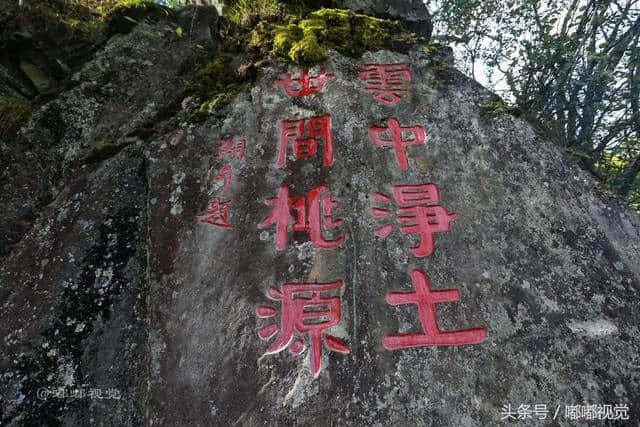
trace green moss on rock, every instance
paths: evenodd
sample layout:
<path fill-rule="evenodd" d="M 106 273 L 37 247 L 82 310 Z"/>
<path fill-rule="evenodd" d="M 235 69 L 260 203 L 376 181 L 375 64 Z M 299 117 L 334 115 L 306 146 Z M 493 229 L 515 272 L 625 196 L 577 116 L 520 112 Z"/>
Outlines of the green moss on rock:
<path fill-rule="evenodd" d="M 60 3 L 50 2 L 26 2 L 24 6 L 20 7 L 17 2 L 9 2 L 3 1 L 2 6 L 0 37 L 3 47 L 8 40 L 21 41 L 48 41 L 47 38 L 53 38 L 50 42 L 66 43 L 80 40 L 95 41 L 101 38 L 104 26 L 104 22 L 87 8 L 71 2 Z"/>
<path fill-rule="evenodd" d="M 205 93 L 217 92 L 229 84 L 234 83 L 234 72 L 231 66 L 232 57 L 224 55 L 214 58 L 205 64 L 196 68 L 196 87 L 199 92 L 207 94 Z"/>
<path fill-rule="evenodd" d="M 235 99 L 235 97 L 241 93 L 249 90 L 249 85 L 237 83 L 225 86 L 220 92 L 212 94 L 210 98 L 202 103 L 198 109 L 191 115 L 190 120 L 193 122 L 201 122 L 212 116 L 218 116 L 221 111 Z"/>
<path fill-rule="evenodd" d="M 501 100 L 494 100 L 481 105 L 480 106 L 483 111 L 488 114 L 493 116 L 502 114 L 510 112 L 511 108 Z"/>
<path fill-rule="evenodd" d="M 145 19 L 155 20 L 170 15 L 171 11 L 170 9 L 155 2 L 150 0 L 120 0 L 108 13 L 106 19 L 108 29 L 107 34 L 109 37 L 115 34 L 120 33 L 125 34 L 132 30 L 139 22 Z"/>
<path fill-rule="evenodd" d="M 196 69 L 196 80 L 190 84 L 190 89 L 198 94 L 204 100 L 199 109 L 192 114 L 191 120 L 196 122 L 205 120 L 208 116 L 213 115 L 218 111 L 220 111 L 231 102 L 240 93 L 248 90 L 249 86 L 242 82 L 243 78 L 231 65 L 232 59 L 230 56 L 222 55 L 214 58 Z"/>
<path fill-rule="evenodd" d="M 157 8 L 162 7 L 156 2 L 151 0 L 119 0 L 116 4 L 114 8 L 112 9 L 111 13 L 116 13 L 125 9 L 136 8 L 146 9 Z"/>
<path fill-rule="evenodd" d="M 224 15 L 235 25 L 246 25 L 253 19 L 268 19 L 279 14 L 282 10 L 281 3 L 279 0 L 237 0 L 232 4 L 225 7 Z"/>
<path fill-rule="evenodd" d="M 274 35 L 273 25 L 265 22 L 259 22 L 248 35 L 243 35 L 238 37 L 237 44 L 241 51 L 244 50 L 251 56 L 255 58 L 265 58 L 270 55 L 277 38 L 277 43 L 280 44 L 284 43 L 288 40 L 285 36 Z"/>
<path fill-rule="evenodd" d="M 69 66 L 73 66 L 79 60 L 84 57 L 85 50 L 89 50 L 94 45 L 104 40 L 105 31 L 105 24 L 101 17 L 90 9 L 76 2 L 60 2 L 26 1 L 24 6 L 20 7 L 17 1 L 0 1 L 0 53 L 10 56 L 24 57 L 26 52 L 34 50 L 40 55 L 45 55 L 53 61 L 62 61 Z M 69 46 L 75 47 L 70 50 Z"/>
<path fill-rule="evenodd" d="M 22 98 L 16 96 L 6 95 L 0 95 L 0 123 L 2 124 L 0 127 L 0 140 L 7 140 L 12 139 L 23 124 L 24 124 L 31 114 L 32 108 L 29 102 Z"/>
<path fill-rule="evenodd" d="M 277 57 L 301 65 L 310 65 L 324 61 L 327 57 L 327 52 L 330 48 L 349 56 L 358 56 L 367 51 L 373 51 L 381 49 L 390 44 L 393 34 L 403 32 L 400 23 L 359 14 L 347 10 L 337 9 L 320 9 L 310 14 L 304 19 L 291 17 L 287 23 L 273 25 L 271 39 L 265 39 L 264 31 L 260 34 L 253 33 L 252 44 L 267 43 L 272 40 L 272 53 Z"/>
<path fill-rule="evenodd" d="M 249 90 L 249 86 L 247 84 L 243 84 L 235 83 L 236 84 L 231 84 L 225 87 L 224 90 L 216 94 L 211 98 L 210 105 L 210 109 L 218 110 L 218 111 L 233 101 L 236 96 L 241 93 Z"/>
<path fill-rule="evenodd" d="M 496 97 L 497 98 L 492 98 L 486 102 L 479 105 L 481 113 L 492 117 L 497 116 L 503 114 L 510 114 L 516 117 L 520 117 L 522 112 L 519 108 L 515 106 L 511 106 L 507 104 L 501 99 Z"/>
<path fill-rule="evenodd" d="M 283 1 L 283 12 L 270 20 L 262 20 L 250 25 L 226 25 L 225 50 L 245 54 L 251 63 L 269 58 L 284 63 L 291 63 L 302 66 L 311 66 L 327 60 L 328 49 L 333 49 L 346 56 L 359 57 L 365 52 L 386 49 L 404 52 L 420 43 L 428 43 L 428 36 L 422 36 L 408 30 L 401 21 L 378 18 L 356 13 L 349 10 L 324 8 L 312 10 L 306 2 L 291 2 Z"/>
<path fill-rule="evenodd" d="M 209 109 L 211 101 L 206 100 L 208 101 L 203 102 L 200 106 L 196 111 L 191 114 L 190 120 L 193 122 L 201 122 L 207 119 L 209 115 Z"/>

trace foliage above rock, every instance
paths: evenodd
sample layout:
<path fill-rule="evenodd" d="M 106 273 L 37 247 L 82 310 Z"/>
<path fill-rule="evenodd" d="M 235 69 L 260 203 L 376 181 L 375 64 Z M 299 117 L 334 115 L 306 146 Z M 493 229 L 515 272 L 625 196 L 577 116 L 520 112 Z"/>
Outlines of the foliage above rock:
<path fill-rule="evenodd" d="M 230 5 L 225 7 L 224 14 L 227 19 L 235 25 L 247 25 L 251 21 L 255 19 L 268 19 L 271 17 L 276 16 L 282 12 L 282 3 L 277 0 L 239 0 Z"/>
<path fill-rule="evenodd" d="M 21 8 L 16 1 L 3 1 L 0 7 L 0 66 L 5 67 L 13 77 L 13 85 L 0 78 L 0 94 L 18 93 L 27 98 L 32 98 L 60 83 L 68 76 L 70 70 L 84 61 L 88 56 L 104 39 L 104 22 L 89 9 L 80 5 L 57 1 L 43 2 L 28 2 Z"/>
<path fill-rule="evenodd" d="M 108 34 L 112 35 L 116 33 L 125 33 L 129 31 L 140 21 L 147 16 L 155 14 L 168 14 L 169 9 L 160 5 L 152 0 L 120 0 L 105 16 L 108 28 Z"/>
<path fill-rule="evenodd" d="M 90 9 L 78 5 L 53 2 L 29 2 L 23 7 L 18 6 L 18 2 L 4 1 L 0 10 L 0 49 L 8 49 L 12 44 L 26 41 L 47 42 L 51 43 L 55 41 L 57 45 L 62 45 L 66 42 L 74 42 L 79 40 L 90 41 L 96 41 L 100 38 L 103 25 L 102 21 L 92 14 Z"/>
<path fill-rule="evenodd" d="M 272 54 L 273 58 L 300 65 L 310 65 L 325 61 L 328 49 L 333 49 L 345 55 L 353 57 L 362 55 L 365 51 L 373 51 L 402 44 L 406 45 L 426 40 L 406 30 L 400 22 L 358 14 L 348 10 L 336 9 L 321 9 L 310 13 L 307 17 L 291 16 L 278 23 L 260 23 L 253 29 L 248 45 L 249 50 Z"/>
<path fill-rule="evenodd" d="M 307 3 L 286 4 L 275 1 L 265 0 L 257 2 L 238 1 L 227 7 L 220 37 L 224 41 L 211 60 L 195 67 L 196 77 L 186 85 L 187 91 L 195 92 L 203 102 L 191 118 L 196 121 L 204 120 L 212 114 L 216 115 L 238 94 L 248 88 L 247 83 L 254 80 L 260 67 L 271 60 L 308 66 L 326 61 L 329 48 L 348 56 L 357 57 L 368 51 L 374 51 L 387 48 L 403 51 L 417 43 L 426 42 L 426 38 L 406 30 L 400 21 L 389 20 L 358 14 L 348 10 L 323 8 L 313 11 Z"/>

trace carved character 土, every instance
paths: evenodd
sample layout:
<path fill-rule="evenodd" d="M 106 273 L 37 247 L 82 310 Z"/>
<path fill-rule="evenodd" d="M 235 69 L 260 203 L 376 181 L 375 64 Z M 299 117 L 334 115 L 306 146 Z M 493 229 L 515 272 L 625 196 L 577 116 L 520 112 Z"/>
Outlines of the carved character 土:
<path fill-rule="evenodd" d="M 417 305 L 421 325 L 424 333 L 392 334 L 383 336 L 383 346 L 388 350 L 393 350 L 405 348 L 429 346 L 449 346 L 478 344 L 485 340 L 487 335 L 487 328 L 475 328 L 444 332 L 439 330 L 437 320 L 435 304 L 439 303 L 457 301 L 461 298 L 459 289 L 431 290 L 429 280 L 423 271 L 416 269 L 411 272 L 411 276 L 416 292 L 405 293 L 401 292 L 389 292 L 386 296 L 387 303 L 391 305 L 412 304 Z"/>
<path fill-rule="evenodd" d="M 406 151 L 406 146 L 413 145 L 420 145 L 424 144 L 426 136 L 424 127 L 420 126 L 406 127 L 402 127 L 396 118 L 390 117 L 388 120 L 388 127 L 370 126 L 368 134 L 371 141 L 374 145 L 393 147 L 397 161 L 401 169 L 407 170 L 409 166 Z"/>
<path fill-rule="evenodd" d="M 338 202 L 333 200 L 327 186 L 321 185 L 311 190 L 307 197 L 294 198 L 289 196 L 289 189 L 285 186 L 281 186 L 277 197 L 267 199 L 264 203 L 274 207 L 268 215 L 257 227 L 264 228 L 274 224 L 276 228 L 276 250 L 281 251 L 286 249 L 289 228 L 294 231 L 306 231 L 310 237 L 313 247 L 324 249 L 333 249 L 339 247 L 345 240 L 344 235 L 332 240 L 323 237 L 323 230 L 334 228 L 342 225 L 343 219 L 333 219 L 333 209 L 338 206 Z M 295 221 L 291 213 L 292 209 L 296 211 Z"/>
<path fill-rule="evenodd" d="M 299 97 L 309 95 L 323 90 L 327 81 L 334 77 L 335 73 L 327 73 L 322 67 L 316 75 L 310 75 L 308 69 L 301 69 L 299 78 L 292 78 L 292 75 L 288 73 L 280 80 L 275 81 L 276 84 L 282 86 L 285 92 L 288 96 Z"/>
<path fill-rule="evenodd" d="M 338 324 L 341 318 L 341 301 L 339 296 L 325 296 L 326 292 L 335 291 L 341 288 L 343 284 L 343 279 L 328 283 L 285 283 L 280 290 L 273 287 L 268 288 L 268 297 L 275 301 L 280 301 L 280 325 L 272 324 L 264 327 L 259 330 L 258 334 L 261 339 L 267 340 L 279 333 L 278 337 L 266 350 L 266 354 L 278 353 L 288 347 L 292 354 L 301 354 L 306 348 L 306 344 L 298 335 L 308 335 L 311 357 L 311 371 L 315 379 L 319 375 L 321 367 L 323 343 L 329 350 L 342 353 L 349 353 L 349 348 L 337 338 L 325 333 L 326 330 Z M 257 316 L 261 318 L 270 318 L 276 316 L 278 310 L 269 306 L 257 306 L 256 311 Z"/>
<path fill-rule="evenodd" d="M 365 64 L 359 74 L 359 79 L 365 82 L 365 91 L 370 92 L 374 94 L 374 99 L 379 103 L 389 106 L 395 106 L 403 97 L 408 91 L 408 87 L 407 83 L 412 80 L 412 74 L 410 69 L 403 63 L 395 63 L 391 64 Z"/>
<path fill-rule="evenodd" d="M 295 158 L 299 159 L 313 157 L 318 151 L 319 140 L 322 141 L 323 149 L 323 166 L 328 167 L 334 163 L 333 152 L 333 139 L 331 121 L 331 115 L 323 115 L 311 117 L 306 119 L 286 120 L 281 121 L 281 134 L 276 167 L 283 168 L 286 162 L 288 147 L 292 145 Z"/>
<path fill-rule="evenodd" d="M 434 184 L 420 184 L 418 185 L 402 185 L 394 186 L 393 191 L 394 198 L 397 205 L 396 216 L 397 220 L 401 225 L 400 229 L 403 234 L 419 234 L 420 238 L 418 246 L 409 249 L 415 257 L 427 257 L 433 253 L 435 246 L 434 232 L 446 232 L 450 230 L 452 221 L 459 216 L 455 213 L 449 213 L 445 207 L 436 204 L 440 202 L 439 188 Z M 391 210 L 379 207 L 373 207 L 370 211 L 373 217 L 386 218 L 392 215 Z M 393 224 L 387 224 L 376 229 L 374 233 L 377 237 L 385 238 L 393 231 Z M 372 193 L 372 199 L 379 204 L 387 205 L 392 203 L 391 197 L 382 193 Z"/>

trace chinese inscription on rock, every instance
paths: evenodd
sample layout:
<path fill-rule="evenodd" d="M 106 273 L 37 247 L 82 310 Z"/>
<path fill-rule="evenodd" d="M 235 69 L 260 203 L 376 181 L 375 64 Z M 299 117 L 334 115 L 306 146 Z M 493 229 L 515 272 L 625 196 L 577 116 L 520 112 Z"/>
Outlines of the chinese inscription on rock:
<path fill-rule="evenodd" d="M 327 283 L 307 283 L 289 282 L 267 289 L 267 297 L 280 306 L 258 305 L 255 313 L 259 319 L 280 319 L 259 328 L 258 335 L 262 340 L 276 339 L 266 348 L 266 354 L 276 354 L 287 348 L 291 354 L 298 355 L 309 349 L 312 376 L 317 377 L 321 373 L 323 349 L 333 352 L 349 353 L 348 345 L 330 333 L 330 329 L 341 323 L 341 293 L 349 286 L 341 277 Z M 371 193 L 370 214 L 381 222 L 372 233 L 382 240 L 390 235 L 396 224 L 403 235 L 418 235 L 418 245 L 408 249 L 415 258 L 429 257 L 435 250 L 435 233 L 449 232 L 458 215 L 450 212 L 440 204 L 441 198 L 438 186 L 433 183 L 407 184 L 393 184 L 391 194 L 380 191 Z M 337 218 L 334 211 L 342 204 L 333 198 L 328 185 L 318 184 L 305 194 L 291 195 L 289 186 L 282 184 L 277 190 L 277 195 L 263 201 L 270 209 L 258 224 L 259 229 L 275 227 L 275 251 L 287 250 L 289 232 L 305 232 L 313 247 L 332 251 L 344 244 L 343 219 Z M 425 271 L 418 269 L 409 271 L 414 289 L 409 292 L 391 291 L 386 294 L 386 303 L 391 306 L 412 304 L 416 306 L 422 333 L 400 333 L 384 335 L 381 339 L 385 350 L 396 350 L 414 347 L 467 345 L 481 343 L 488 336 L 485 327 L 441 332 L 437 323 L 436 304 L 458 301 L 461 293 L 458 289 L 433 290 Z M 275 167 L 284 170 L 291 159 L 321 162 L 324 169 L 334 166 L 334 144 L 331 114 L 322 113 L 308 118 L 285 118 L 281 120 Z M 394 107 L 409 95 L 412 72 L 404 63 L 365 64 L 359 74 L 365 92 L 371 93 L 374 101 L 385 107 Z M 426 132 L 422 124 L 402 125 L 398 118 L 388 115 L 385 126 L 370 125 L 365 129 L 372 147 L 388 147 L 394 154 L 396 163 L 403 173 L 411 169 L 407 153 L 425 146 Z M 225 229 L 234 228 L 229 222 L 229 208 L 232 202 L 221 197 L 229 195 L 234 175 L 233 164 L 227 162 L 216 172 L 215 181 L 221 190 L 198 217 L 201 222 Z M 320 68 L 316 73 L 303 69 L 296 73 L 288 73 L 275 82 L 289 97 L 301 97 L 321 93 L 335 74 Z M 245 140 L 227 139 L 218 144 L 216 157 L 241 162 L 245 151 Z"/>
<path fill-rule="evenodd" d="M 226 229 L 233 229 L 235 226 L 229 223 L 229 210 L 232 200 L 225 200 L 219 196 L 215 196 L 208 204 L 206 210 L 197 216 L 200 222 L 219 228 Z M 221 158 L 240 161 L 243 160 L 244 156 L 246 142 L 242 139 L 235 141 L 230 137 L 217 145 L 216 158 Z M 221 193 L 225 195 L 229 193 L 233 175 L 233 169 L 231 163 L 226 163 L 220 169 L 213 181 L 222 183 L 222 189 Z"/>

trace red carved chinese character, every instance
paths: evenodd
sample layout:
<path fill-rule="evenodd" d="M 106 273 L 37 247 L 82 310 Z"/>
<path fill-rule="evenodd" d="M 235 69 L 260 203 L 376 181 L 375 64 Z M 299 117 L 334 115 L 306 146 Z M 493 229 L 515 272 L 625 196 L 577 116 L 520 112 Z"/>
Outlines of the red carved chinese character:
<path fill-rule="evenodd" d="M 451 222 L 457 218 L 457 214 L 448 212 L 445 207 L 439 205 L 433 206 L 441 201 L 438 188 L 435 184 L 423 184 L 419 185 L 398 185 L 393 188 L 394 199 L 398 205 L 397 214 L 397 221 L 402 224 L 401 229 L 402 234 L 420 234 L 420 240 L 419 245 L 409 249 L 417 257 L 426 257 L 433 253 L 435 245 L 434 232 L 448 232 L 451 227 Z M 375 234 L 379 237 L 385 238 L 390 234 L 393 228 L 393 224 L 387 224 L 375 230 Z M 391 216 L 391 210 L 375 207 L 370 210 L 374 217 L 383 218 Z M 390 204 L 392 200 L 389 196 L 381 193 L 374 193 L 372 197 L 374 201 L 383 204 Z"/>
<path fill-rule="evenodd" d="M 301 354 L 307 346 L 296 334 L 308 334 L 311 354 L 311 370 L 314 378 L 318 377 L 321 367 L 323 340 L 328 350 L 344 353 L 349 353 L 349 348 L 337 338 L 327 334 L 323 335 L 324 331 L 338 324 L 341 318 L 341 302 L 338 296 L 329 297 L 320 295 L 324 292 L 336 290 L 342 287 L 343 281 L 339 280 L 331 283 L 287 283 L 282 286 L 282 291 L 272 287 L 267 291 L 270 299 L 281 302 L 280 325 L 272 324 L 261 328 L 258 334 L 261 339 L 267 340 L 280 332 L 278 339 L 267 348 L 266 354 L 278 353 L 287 347 L 292 354 Z M 261 318 L 271 318 L 277 314 L 277 310 L 268 306 L 257 306 L 256 311 L 257 316 Z M 312 295 L 300 296 L 302 292 Z"/>
<path fill-rule="evenodd" d="M 332 199 L 326 186 L 320 185 L 310 191 L 308 197 L 308 220 L 307 216 L 307 202 L 305 197 L 300 197 L 294 204 L 294 198 L 289 196 L 288 188 L 284 186 L 280 187 L 277 197 L 267 199 L 265 203 L 274 207 L 272 211 L 257 227 L 264 228 L 276 224 L 276 250 L 281 251 L 285 249 L 287 245 L 289 224 L 293 231 L 305 231 L 309 234 L 313 247 L 325 249 L 333 249 L 340 246 L 346 238 L 342 236 L 334 240 L 328 240 L 323 237 L 323 230 L 337 227 L 344 223 L 342 219 L 332 219 L 332 210 L 338 206 L 338 202 Z M 292 208 L 298 213 L 295 222 L 291 213 Z"/>
<path fill-rule="evenodd" d="M 323 142 L 323 165 L 327 167 L 333 165 L 333 140 L 330 114 L 321 116 L 315 116 L 307 119 L 293 120 L 285 120 L 281 121 L 281 137 L 276 165 L 279 168 L 283 168 L 286 162 L 288 145 L 292 144 L 294 148 L 294 154 L 297 159 L 311 157 L 317 153 L 318 143 L 318 139 L 321 138 Z"/>
<path fill-rule="evenodd" d="M 477 344 L 485 340 L 487 333 L 487 328 L 475 328 L 453 331 L 441 332 L 438 327 L 435 305 L 437 303 L 457 301 L 461 298 L 459 289 L 437 290 L 431 290 L 429 280 L 424 272 L 416 269 L 410 273 L 415 287 L 415 292 L 406 293 L 398 292 L 387 293 L 386 300 L 390 305 L 411 304 L 417 304 L 421 324 L 424 334 L 401 334 L 387 335 L 383 337 L 383 344 L 386 349 L 391 350 L 403 348 L 429 346 L 447 346 Z"/>
<path fill-rule="evenodd" d="M 221 158 L 219 157 L 229 156 L 233 157 L 234 155 L 239 161 L 243 158 L 245 150 L 245 140 L 243 139 L 235 142 L 231 138 L 224 140 L 218 144 L 217 149 L 217 153 L 216 157 Z"/>
<path fill-rule="evenodd" d="M 402 99 L 402 95 L 408 92 L 407 83 L 411 81 L 412 77 L 411 70 L 401 63 L 393 64 L 365 64 L 359 74 L 360 80 L 365 81 L 366 85 L 364 90 L 370 92 L 374 93 L 374 99 L 380 103 L 390 106 L 394 106 Z"/>
<path fill-rule="evenodd" d="M 275 83 L 282 86 L 288 96 L 293 96 L 300 97 L 322 91 L 327 81 L 334 77 L 335 73 L 326 73 L 322 67 L 316 76 L 309 76 L 309 69 L 302 69 L 298 79 L 293 79 L 291 75 L 287 73 L 282 80 L 276 80 Z"/>
<path fill-rule="evenodd" d="M 224 201 L 221 199 L 216 197 L 209 203 L 206 211 L 198 215 L 197 216 L 200 222 L 209 224 L 218 227 L 228 229 L 234 228 L 234 226 L 228 223 L 228 208 L 232 201 Z"/>
<path fill-rule="evenodd" d="M 369 138 L 373 144 L 383 146 L 392 146 L 395 152 L 396 158 L 401 169 L 408 170 L 408 161 L 405 147 L 409 145 L 420 145 L 425 143 L 425 131 L 422 126 L 406 127 L 400 126 L 399 121 L 391 116 L 388 120 L 388 127 L 369 126 Z M 407 139 L 404 135 L 410 135 L 411 137 Z"/>
<path fill-rule="evenodd" d="M 218 175 L 215 179 L 216 182 L 222 181 L 224 182 L 223 193 L 223 194 L 227 194 L 228 192 L 229 186 L 231 182 L 232 174 L 232 168 L 230 164 L 225 164 L 221 169 Z"/>

